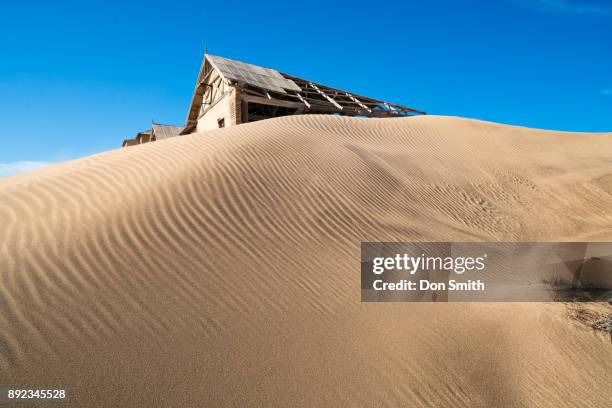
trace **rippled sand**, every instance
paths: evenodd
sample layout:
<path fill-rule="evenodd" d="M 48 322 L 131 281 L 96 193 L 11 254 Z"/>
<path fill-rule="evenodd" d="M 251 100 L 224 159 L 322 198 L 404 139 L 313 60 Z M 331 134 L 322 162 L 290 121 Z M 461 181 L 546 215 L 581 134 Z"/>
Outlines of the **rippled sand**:
<path fill-rule="evenodd" d="M 612 240 L 612 135 L 549 132 L 456 118 L 428 116 L 403 119 L 356 119 L 327 116 L 292 116 L 131 147 L 0 180 L 0 386 L 67 386 L 70 407 L 323 406 L 496 406 L 605 407 L 612 400 L 612 345 L 609 339 L 569 319 L 564 304 L 458 304 L 360 303 L 359 249 L 361 241 L 460 240 Z"/>

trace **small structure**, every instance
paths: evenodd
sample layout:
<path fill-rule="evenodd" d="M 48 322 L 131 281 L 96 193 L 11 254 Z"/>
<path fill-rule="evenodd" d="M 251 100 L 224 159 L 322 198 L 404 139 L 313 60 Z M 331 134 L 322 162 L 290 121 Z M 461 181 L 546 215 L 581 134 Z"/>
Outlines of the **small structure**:
<path fill-rule="evenodd" d="M 139 133 L 132 139 L 126 139 L 123 143 L 124 147 L 165 139 L 176 136 L 225 127 L 276 117 L 299 114 L 333 114 L 349 116 L 380 117 L 396 117 L 411 116 L 426 113 L 418 110 L 345 91 L 294 76 L 282 73 L 276 70 L 208 54 L 205 54 L 201 66 L 184 127 L 163 125 L 153 123 L 151 129 Z"/>
<path fill-rule="evenodd" d="M 409 116 L 426 113 L 418 110 L 341 90 L 274 70 L 209 54 L 205 54 L 189 109 L 186 124 L 180 134 L 186 134 L 261 120 L 274 117 L 298 114 L 334 114 L 350 116 L 381 117 L 394 117 Z"/>
<path fill-rule="evenodd" d="M 124 147 L 156 141 L 166 139 L 171 137 L 178 136 L 184 127 L 178 126 L 165 125 L 153 123 L 151 129 L 137 133 L 133 139 L 124 139 L 122 146 Z"/>

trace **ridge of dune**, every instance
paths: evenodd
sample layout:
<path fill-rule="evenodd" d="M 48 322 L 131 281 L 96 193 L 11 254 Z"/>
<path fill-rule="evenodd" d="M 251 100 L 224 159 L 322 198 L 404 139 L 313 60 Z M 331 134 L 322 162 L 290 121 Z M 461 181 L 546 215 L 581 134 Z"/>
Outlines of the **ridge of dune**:
<path fill-rule="evenodd" d="M 612 378 L 612 349 L 609 338 L 568 321 L 563 304 L 540 303 L 442 304 L 395 303 L 369 304 L 360 302 L 359 251 L 361 241 L 568 241 L 585 239 L 612 240 L 612 133 L 598 134 L 545 131 L 458 118 L 428 116 L 400 119 L 369 119 L 310 115 L 283 117 L 121 149 L 0 180 L 0 387 L 32 384 L 69 386 L 69 406 L 196 406 L 204 401 L 211 405 L 314 406 L 369 405 L 412 406 L 607 406 Z"/>

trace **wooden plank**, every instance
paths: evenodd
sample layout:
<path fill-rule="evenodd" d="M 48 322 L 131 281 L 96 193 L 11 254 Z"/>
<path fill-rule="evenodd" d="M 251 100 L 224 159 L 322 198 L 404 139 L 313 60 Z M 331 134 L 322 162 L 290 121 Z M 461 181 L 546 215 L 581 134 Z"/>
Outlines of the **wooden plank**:
<path fill-rule="evenodd" d="M 371 113 L 372 111 L 369 107 L 364 104 L 350 93 L 346 93 L 346 96 L 356 103 L 361 107 L 367 111 Z"/>
<path fill-rule="evenodd" d="M 299 92 L 297 93 L 296 93 L 301 102 L 305 104 L 307 108 L 310 108 L 311 106 L 311 104 L 305 100 L 303 96 L 302 98 L 302 96 Z"/>
<path fill-rule="evenodd" d="M 262 104 L 263 105 L 267 105 L 284 107 L 298 109 L 306 107 L 302 102 L 295 102 L 282 100 L 273 98 L 274 99 L 269 99 L 264 97 L 260 97 L 252 95 L 241 94 L 242 100 L 249 102 Z"/>
<path fill-rule="evenodd" d="M 321 95 L 326 99 L 340 110 L 344 109 L 343 108 L 343 107 L 325 93 L 318 88 L 314 83 L 310 82 L 309 81 L 309 86 L 314 89 Z"/>
<path fill-rule="evenodd" d="M 205 108 L 202 105 L 202 109 L 198 116 L 198 119 L 202 118 L 205 114 L 227 95 L 232 91 L 229 90 L 218 96 L 218 98 L 213 101 Z"/>

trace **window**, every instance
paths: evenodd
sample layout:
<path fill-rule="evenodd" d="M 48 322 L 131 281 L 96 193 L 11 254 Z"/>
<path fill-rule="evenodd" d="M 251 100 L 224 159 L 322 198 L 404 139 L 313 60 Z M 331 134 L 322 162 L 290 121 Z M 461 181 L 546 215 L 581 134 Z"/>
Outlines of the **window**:
<path fill-rule="evenodd" d="M 220 118 L 219 120 L 218 118 L 218 127 L 221 128 L 225 127 L 225 122 L 224 118 Z"/>

